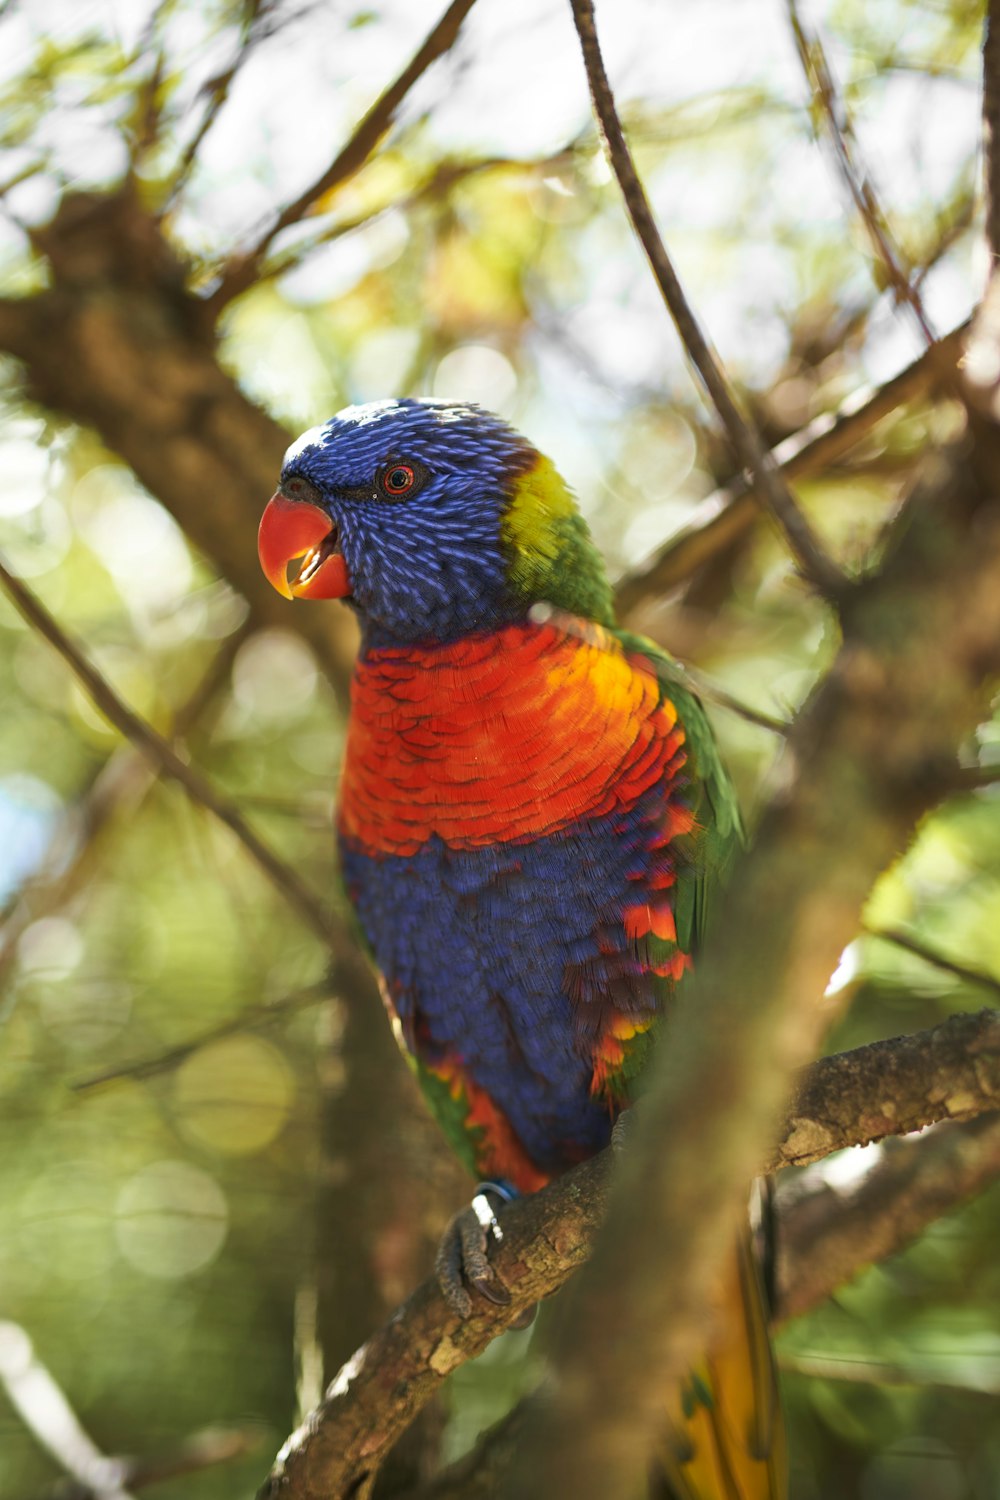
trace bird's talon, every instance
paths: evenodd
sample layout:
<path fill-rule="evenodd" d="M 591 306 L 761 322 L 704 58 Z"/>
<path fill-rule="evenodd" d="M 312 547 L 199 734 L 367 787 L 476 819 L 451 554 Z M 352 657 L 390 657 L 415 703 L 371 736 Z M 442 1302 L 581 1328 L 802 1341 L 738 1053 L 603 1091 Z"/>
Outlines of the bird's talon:
<path fill-rule="evenodd" d="M 495 1215 L 493 1199 L 508 1201 L 510 1196 L 506 1189 L 494 1183 L 483 1183 L 471 1204 L 452 1219 L 441 1242 L 435 1268 L 438 1281 L 449 1307 L 463 1318 L 470 1316 L 475 1307 L 467 1288 L 471 1288 L 485 1299 L 497 1306 L 508 1306 L 511 1300 L 510 1293 L 497 1276 L 490 1263 L 488 1253 L 490 1242 L 502 1241 L 503 1233 Z"/>
<path fill-rule="evenodd" d="M 479 1293 L 494 1305 L 501 1306 L 508 1306 L 512 1300 L 509 1292 L 492 1272 L 487 1276 L 476 1276 L 471 1278 L 472 1284 Z"/>

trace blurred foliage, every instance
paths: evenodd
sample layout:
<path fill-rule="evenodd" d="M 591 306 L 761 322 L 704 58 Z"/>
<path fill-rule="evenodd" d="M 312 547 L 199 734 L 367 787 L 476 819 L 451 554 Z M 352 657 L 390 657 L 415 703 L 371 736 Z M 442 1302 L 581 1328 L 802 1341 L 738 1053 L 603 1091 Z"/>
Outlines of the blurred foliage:
<path fill-rule="evenodd" d="M 22 1326 L 103 1452 L 150 1452 L 208 1424 L 250 1425 L 262 1444 L 240 1462 L 160 1486 L 164 1497 L 246 1494 L 294 1419 L 294 1305 L 308 1278 L 316 1173 L 317 1052 L 338 1030 L 337 1002 L 279 1007 L 323 972 L 323 954 L 231 840 L 175 788 L 138 782 L 92 838 L 80 814 L 120 744 L 50 651 L 0 600 L 0 875 L 3 1038 L 0 1042 L 0 1318 Z M 294 431 L 347 403 L 392 393 L 455 394 L 484 402 L 522 426 L 570 478 L 615 574 L 629 569 L 682 527 L 731 466 L 631 238 L 592 128 L 566 5 L 481 3 L 451 54 L 416 87 L 384 149 L 273 245 L 260 282 L 224 313 L 219 356 L 249 394 Z M 394 0 L 364 8 L 167 0 L 159 4 L 23 0 L 0 15 L 0 137 L 5 153 L 0 269 L 7 295 L 29 294 L 47 275 L 30 239 L 68 189 L 111 190 L 129 170 L 187 261 L 192 286 L 211 293 L 224 260 L 323 170 L 364 110 L 415 50 L 435 10 Z M 633 0 L 599 9 L 608 60 L 649 190 L 692 297 L 773 442 L 920 352 L 883 291 L 815 129 L 781 8 L 740 0 L 677 8 Z M 130 702 L 166 733 L 221 651 L 233 659 L 185 738 L 188 750 L 320 892 L 337 889 L 328 821 L 342 729 L 334 697 L 293 629 L 251 633 L 234 648 L 247 608 L 190 548 L 176 523 L 93 436 L 35 407 L 5 363 L 0 546 Z M 1000 1204 L 995 1193 L 956 1214 L 785 1334 L 796 1500 L 983 1500 L 1000 1492 L 1000 1301 L 996 1255 Z M 977 287 L 974 210 L 981 7 L 964 0 L 828 0 L 812 9 L 931 320 L 943 332 L 966 317 Z M 643 625 L 742 699 L 771 713 L 793 713 L 835 649 L 829 621 L 763 526 L 707 578 L 644 614 Z M 872 896 L 870 927 L 902 927 L 936 950 L 1000 978 L 1000 794 L 987 787 L 945 805 Z M 803 501 L 836 553 L 859 567 L 926 447 L 948 431 L 949 413 L 917 405 L 879 424 L 844 464 L 801 485 Z M 833 1049 L 919 1027 L 984 1003 L 984 992 L 882 940 L 859 935 L 839 978 L 853 1002 L 831 1039 Z M 526 1387 L 529 1335 L 514 1335 L 452 1381 L 451 1457 Z M 58 1471 L 0 1394 L 0 1494 L 40 1494 Z M 778 754 L 772 736 L 721 710 L 715 722 L 750 815 Z M 988 724 L 967 760 L 997 763 L 1000 726 Z M 836 1378 L 836 1361 L 867 1365 L 870 1379 Z M 185 1045 L 229 1022 L 234 1029 L 199 1048 Z M 86 854 L 54 903 L 45 892 Z"/>

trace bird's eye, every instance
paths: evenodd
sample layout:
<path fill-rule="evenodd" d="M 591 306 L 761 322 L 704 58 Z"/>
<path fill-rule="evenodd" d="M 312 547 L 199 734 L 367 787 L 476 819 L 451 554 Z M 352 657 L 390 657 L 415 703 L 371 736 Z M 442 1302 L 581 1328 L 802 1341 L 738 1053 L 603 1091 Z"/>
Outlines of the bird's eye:
<path fill-rule="evenodd" d="M 412 489 L 416 480 L 415 470 L 407 464 L 395 464 L 388 468 L 382 476 L 382 488 L 385 494 L 392 497 L 398 497 L 404 495 Z"/>

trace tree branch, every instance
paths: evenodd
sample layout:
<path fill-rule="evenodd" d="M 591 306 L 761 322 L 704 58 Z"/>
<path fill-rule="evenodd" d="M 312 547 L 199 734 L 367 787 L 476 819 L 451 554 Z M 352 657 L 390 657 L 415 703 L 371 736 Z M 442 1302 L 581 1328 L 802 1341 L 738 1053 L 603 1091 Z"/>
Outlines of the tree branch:
<path fill-rule="evenodd" d="M 1000 1178 L 1000 1116 L 994 1115 L 964 1124 L 945 1124 L 918 1138 L 895 1142 L 847 1193 L 825 1186 L 804 1195 L 778 1195 L 779 1297 L 773 1321 L 783 1323 L 818 1306 L 847 1281 L 871 1265 L 902 1249 L 935 1221 Z M 472 1450 L 425 1483 L 398 1496 L 394 1500 L 494 1500 L 513 1465 L 536 1397 L 528 1396 L 481 1436 Z M 886 1366 L 858 1367 L 843 1364 L 838 1369 L 820 1368 L 803 1372 L 850 1379 L 863 1378 L 872 1367 L 881 1384 Z"/>
<path fill-rule="evenodd" d="M 355 950 L 346 925 L 329 912 L 292 867 L 282 860 L 249 825 L 235 803 L 211 785 L 202 773 L 181 758 L 170 744 L 146 721 L 128 707 L 80 649 L 75 645 L 29 588 L 0 562 L 0 583 L 25 620 L 53 646 L 104 716 L 164 777 L 176 781 L 189 796 L 233 832 L 259 869 L 321 941 L 339 954 Z"/>
<path fill-rule="evenodd" d="M 50 224 L 31 232 L 36 248 L 48 258 L 52 286 L 16 301 L 0 301 L 0 347 L 25 363 L 27 395 L 64 417 L 93 428 L 174 517 L 190 541 L 250 604 L 256 623 L 296 629 L 307 640 L 335 689 L 344 695 L 356 634 L 347 611 L 294 610 L 265 582 L 250 537 L 273 486 L 291 435 L 247 398 L 218 361 L 206 306 L 184 289 L 185 272 L 132 183 L 126 182 L 115 194 L 67 196 Z"/>
<path fill-rule="evenodd" d="M 756 430 L 740 410 L 726 372 L 699 325 L 662 240 L 623 132 L 598 43 L 592 0 L 571 0 L 595 112 L 599 121 L 611 168 L 620 186 L 627 210 L 667 307 L 689 355 L 717 412 L 740 464 L 753 476 L 757 494 L 783 535 L 806 576 L 830 599 L 836 599 L 844 588 L 845 577 L 823 549 L 808 519 L 798 506 Z"/>
<path fill-rule="evenodd" d="M 266 1027 L 301 1010 L 334 998 L 334 984 L 328 980 L 291 993 L 280 1000 L 256 1004 L 178 1044 L 146 1058 L 109 1068 L 75 1082 L 72 1087 L 77 1094 L 95 1092 L 124 1080 L 146 1080 L 178 1067 L 195 1052 L 216 1041 L 259 1027 Z"/>
<path fill-rule="evenodd" d="M 867 1267 L 901 1250 L 935 1221 L 1000 1178 L 1000 1115 L 993 1113 L 963 1124 L 945 1124 L 934 1128 L 926 1137 L 894 1143 L 881 1154 L 875 1166 L 847 1189 L 825 1185 L 783 1208 L 779 1207 L 777 1317 L 781 1322 L 799 1316 L 824 1302 L 833 1291 Z"/>
<path fill-rule="evenodd" d="M 796 0 L 787 0 L 791 25 L 799 57 L 814 100 L 826 123 L 840 175 L 859 213 L 886 281 L 891 286 L 896 302 L 909 308 L 929 348 L 935 346 L 936 336 L 928 320 L 918 291 L 911 283 L 883 210 L 870 172 L 861 161 L 851 120 L 839 97 L 822 43 L 817 35 L 809 33 L 800 17 Z"/>
<path fill-rule="evenodd" d="M 983 970 L 958 962 L 926 944 L 922 940 L 900 928 L 883 929 L 864 926 L 868 936 L 882 940 L 914 955 L 933 967 L 950 974 L 964 984 L 989 990 L 994 996 L 1000 995 L 1000 979 Z"/>
<path fill-rule="evenodd" d="M 285 1445 L 261 1494 L 269 1500 L 336 1500 L 361 1493 L 394 1442 L 450 1371 L 482 1351 L 524 1308 L 557 1290 L 586 1258 L 605 1209 L 613 1156 L 607 1151 L 571 1171 L 544 1191 L 511 1204 L 500 1213 L 504 1237 L 493 1258 L 496 1271 L 512 1295 L 509 1308 L 477 1301 L 475 1316 L 462 1322 L 448 1307 L 434 1279 L 426 1282 L 345 1366 L 320 1405 Z M 933 1030 L 877 1044 L 813 1064 L 797 1095 L 779 1147 L 758 1165 L 765 1170 L 806 1163 L 847 1145 L 860 1144 L 946 1118 L 965 1118 L 1000 1105 L 1000 1011 L 985 1011 L 976 1016 L 955 1016 Z M 877 1102 L 898 1098 L 895 1116 Z"/>
<path fill-rule="evenodd" d="M 886 417 L 903 406 L 932 392 L 940 381 L 942 365 L 954 369 L 970 326 L 965 322 L 943 337 L 937 346 L 937 360 L 927 350 L 901 372 L 876 390 L 857 393 L 834 415 L 824 414 L 774 448 L 772 457 L 789 479 L 817 472 L 844 456 Z M 618 618 L 628 618 L 643 604 L 677 586 L 745 534 L 761 514 L 751 482 L 740 478 L 705 498 L 686 527 L 668 541 L 652 559 L 620 580 L 615 594 Z"/>
<path fill-rule="evenodd" d="M 21 935 L 31 923 L 58 910 L 66 904 L 91 869 L 101 833 L 124 807 L 136 808 L 154 782 L 157 774 L 146 756 L 130 744 L 113 750 L 70 811 L 59 820 L 41 863 L 24 884 L 5 913 L 0 931 L 0 992 L 4 986 Z M 184 737 L 229 676 L 235 655 L 251 630 L 246 622 L 223 643 L 189 699 L 175 712 L 170 741 Z"/>
<path fill-rule="evenodd" d="M 227 101 L 237 74 L 267 29 L 257 27 L 262 14 L 267 15 L 270 9 L 265 0 L 244 0 L 242 11 L 236 22 L 239 34 L 236 52 L 228 66 L 204 84 L 200 92 L 205 102 L 201 119 L 184 149 L 171 181 L 168 196 L 162 212 L 174 202 L 186 183 L 194 167 L 202 144 Z"/>
<path fill-rule="evenodd" d="M 347 142 L 327 169 L 295 200 L 279 213 L 251 250 L 233 258 L 224 270 L 219 284 L 208 301 L 214 319 L 222 308 L 252 285 L 274 239 L 285 229 L 299 222 L 318 200 L 358 171 L 389 129 L 403 100 L 427 69 L 454 45 L 462 24 L 476 0 L 454 0 L 396 80 L 382 93 L 362 119 Z"/>
<path fill-rule="evenodd" d="M 938 1120 L 964 1120 L 1000 1107 L 1000 1010 L 984 1010 L 975 1014 L 957 1015 L 929 1030 L 865 1046 L 818 1062 L 806 1074 L 789 1107 L 781 1146 L 765 1167 L 769 1172 L 791 1165 L 804 1165 L 845 1147 L 912 1132 Z"/>

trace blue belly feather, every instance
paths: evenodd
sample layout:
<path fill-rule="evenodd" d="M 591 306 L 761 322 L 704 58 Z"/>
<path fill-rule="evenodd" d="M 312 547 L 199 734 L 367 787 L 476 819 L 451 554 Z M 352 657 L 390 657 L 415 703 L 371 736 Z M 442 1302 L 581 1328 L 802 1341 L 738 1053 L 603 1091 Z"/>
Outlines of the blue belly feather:
<path fill-rule="evenodd" d="M 593 1039 L 612 975 L 618 976 L 617 1005 L 623 1007 L 623 968 L 635 999 L 631 1009 L 648 1011 L 653 1003 L 649 978 L 630 957 L 621 922 L 622 909 L 637 898 L 636 870 L 646 866 L 662 794 L 654 789 L 623 819 L 619 813 L 528 843 L 456 851 L 434 836 L 416 854 L 371 856 L 341 840 L 342 864 L 347 887 L 397 1010 L 408 1047 L 429 1067 L 454 1058 L 504 1112 L 528 1155 L 542 1172 L 556 1173 L 607 1144 L 613 1119 L 607 1103 L 592 1097 Z"/>

